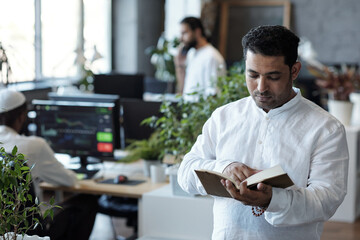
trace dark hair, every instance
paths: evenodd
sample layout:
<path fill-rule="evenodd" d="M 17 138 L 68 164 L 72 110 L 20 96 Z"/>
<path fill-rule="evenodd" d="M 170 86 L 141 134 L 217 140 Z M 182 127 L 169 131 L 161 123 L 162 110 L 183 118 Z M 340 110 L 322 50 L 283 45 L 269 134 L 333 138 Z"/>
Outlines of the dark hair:
<path fill-rule="evenodd" d="M 207 38 L 203 25 L 200 19 L 195 17 L 186 17 L 179 23 L 184 24 L 188 24 L 190 28 L 194 31 L 195 29 L 200 28 L 202 36 L 206 38 Z"/>
<path fill-rule="evenodd" d="M 244 58 L 245 60 L 248 49 L 254 53 L 259 53 L 266 56 L 284 56 L 285 60 L 285 64 L 291 68 L 297 60 L 298 56 L 298 46 L 300 39 L 292 32 L 288 29 L 282 26 L 277 25 L 273 26 L 262 26 L 256 27 L 250 30 L 242 39 L 242 42 Z"/>
<path fill-rule="evenodd" d="M 25 103 L 14 109 L 7 112 L 0 113 L 0 125 L 5 125 L 12 128 L 15 122 L 27 109 L 27 104 L 25 101 Z"/>

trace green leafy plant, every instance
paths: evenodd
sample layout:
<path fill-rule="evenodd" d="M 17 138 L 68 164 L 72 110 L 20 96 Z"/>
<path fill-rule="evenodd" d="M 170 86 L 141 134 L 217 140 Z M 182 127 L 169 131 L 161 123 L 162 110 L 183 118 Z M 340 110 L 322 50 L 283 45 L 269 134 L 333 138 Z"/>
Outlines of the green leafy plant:
<path fill-rule="evenodd" d="M 150 139 L 136 140 L 132 141 L 125 149 L 128 153 L 128 155 L 121 159 L 121 162 L 132 162 L 141 159 L 153 161 L 162 159 L 163 146 L 163 142 L 161 141 L 159 131 L 155 131 L 149 138 Z"/>
<path fill-rule="evenodd" d="M 41 221 L 38 216 L 45 218 L 49 216 L 53 219 L 53 207 L 60 207 L 58 206 L 54 206 L 54 199 L 52 198 L 48 204 L 40 203 L 37 198 L 33 199 L 30 189 L 32 183 L 30 171 L 32 169 L 26 165 L 25 155 L 17 152 L 17 147 L 15 146 L 12 150 L 11 154 L 7 153 L 3 147 L 0 148 L 0 230 L 0 237 L 5 240 L 16 239 L 16 234 L 21 234 L 23 235 L 32 229 L 37 228 Z M 40 206 L 44 206 L 47 208 L 42 216 Z M 8 232 L 12 232 L 15 234 L 5 234 Z"/>
<path fill-rule="evenodd" d="M 249 95 L 246 85 L 244 73 L 244 64 L 237 63 L 230 68 L 227 75 L 217 79 L 217 94 L 213 96 L 205 96 L 204 94 L 197 92 L 193 93 L 200 97 L 197 102 L 189 102 L 180 97 L 178 103 L 173 103 L 165 101 L 162 104 L 160 110 L 163 115 L 161 118 L 153 117 L 144 120 L 143 122 L 158 130 L 159 132 L 159 139 L 163 145 L 163 155 L 169 154 L 175 157 L 175 161 L 180 162 L 183 156 L 183 155 L 187 153 L 195 142 L 197 137 L 201 132 L 205 122 L 216 108 Z"/>

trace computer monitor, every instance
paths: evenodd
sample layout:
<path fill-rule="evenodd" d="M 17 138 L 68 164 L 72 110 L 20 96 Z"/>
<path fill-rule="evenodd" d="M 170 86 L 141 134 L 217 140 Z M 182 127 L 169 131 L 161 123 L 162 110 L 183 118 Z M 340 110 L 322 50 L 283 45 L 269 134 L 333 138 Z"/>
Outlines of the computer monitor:
<path fill-rule="evenodd" d="M 81 168 L 78 172 L 88 173 L 86 166 L 88 162 L 88 157 L 95 157 L 101 160 L 108 158 L 113 158 L 114 154 L 114 150 L 119 144 L 119 112 L 114 103 L 65 101 L 43 100 L 33 100 L 32 103 L 37 116 L 34 120 L 37 127 L 37 135 L 43 137 L 49 144 L 52 149 L 57 153 L 65 153 L 71 156 L 80 158 L 81 164 Z"/>
<path fill-rule="evenodd" d="M 124 74 L 113 73 L 109 74 L 94 74 L 94 93 L 101 94 L 114 94 L 118 95 L 122 98 L 133 98 L 142 99 L 144 92 L 144 74 Z"/>
<path fill-rule="evenodd" d="M 120 97 L 119 95 L 111 94 L 105 94 L 83 93 L 71 93 L 59 94 L 55 92 L 49 92 L 47 97 L 51 100 L 61 101 L 82 102 L 94 102 L 109 103 L 113 103 L 115 104 L 114 111 L 117 111 L 118 120 L 116 122 L 116 126 L 120 132 L 120 133 L 116 135 L 121 137 L 116 141 L 116 145 L 115 148 L 117 149 L 124 148 L 123 136 L 123 132 L 121 132 L 120 125 L 121 116 L 120 109 Z"/>
<path fill-rule="evenodd" d="M 122 121 L 121 126 L 124 131 L 125 141 L 125 145 L 129 145 L 129 140 L 137 140 L 148 139 L 150 135 L 154 132 L 154 129 L 149 126 L 145 125 L 141 125 L 141 122 L 145 119 L 152 116 L 161 116 L 160 107 L 162 102 L 150 101 L 145 101 L 137 99 L 130 99 L 122 98 L 120 102 L 121 102 L 122 114 Z"/>
<path fill-rule="evenodd" d="M 71 93 L 59 94 L 55 92 L 49 92 L 47 97 L 51 100 L 61 101 L 65 101 L 90 102 L 101 102 L 106 103 L 111 102 L 109 103 L 114 103 L 118 106 L 115 107 L 119 107 L 120 99 L 119 95 L 115 94 L 104 94 L 84 93 Z"/>

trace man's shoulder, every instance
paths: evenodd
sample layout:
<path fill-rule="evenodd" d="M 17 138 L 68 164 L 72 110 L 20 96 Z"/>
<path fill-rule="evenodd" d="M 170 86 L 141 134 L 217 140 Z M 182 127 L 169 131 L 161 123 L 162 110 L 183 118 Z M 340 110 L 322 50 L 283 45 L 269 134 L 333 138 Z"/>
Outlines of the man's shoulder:
<path fill-rule="evenodd" d="M 303 97 L 301 97 L 301 101 L 302 105 L 301 105 L 304 110 L 307 111 L 311 112 L 311 113 L 319 116 L 320 117 L 329 118 L 329 117 L 334 119 L 336 120 L 331 114 L 320 106 L 309 100 Z"/>
<path fill-rule="evenodd" d="M 303 97 L 302 97 L 301 101 L 301 105 L 302 111 L 298 111 L 303 117 L 303 121 L 307 120 L 313 124 L 315 123 L 319 126 L 322 126 L 323 129 L 327 129 L 331 131 L 332 131 L 338 128 L 343 127 L 343 124 L 337 119 L 327 111 L 318 105 L 311 101 Z"/>
<path fill-rule="evenodd" d="M 247 110 L 246 111 L 248 104 L 252 101 L 251 97 L 245 97 L 232 102 L 231 102 L 221 106 L 216 109 L 216 113 L 222 115 L 226 113 L 233 114 L 237 113 L 246 112 Z"/>
<path fill-rule="evenodd" d="M 30 148 L 41 148 L 47 145 L 48 145 L 46 141 L 42 138 L 37 136 L 29 136 L 19 135 L 18 139 L 16 140 L 19 144 L 23 145 L 27 145 L 32 147 Z"/>
<path fill-rule="evenodd" d="M 223 58 L 223 57 L 217 48 L 215 48 L 212 44 L 208 44 L 207 47 L 208 50 L 212 55 L 217 57 L 218 58 L 224 59 Z"/>

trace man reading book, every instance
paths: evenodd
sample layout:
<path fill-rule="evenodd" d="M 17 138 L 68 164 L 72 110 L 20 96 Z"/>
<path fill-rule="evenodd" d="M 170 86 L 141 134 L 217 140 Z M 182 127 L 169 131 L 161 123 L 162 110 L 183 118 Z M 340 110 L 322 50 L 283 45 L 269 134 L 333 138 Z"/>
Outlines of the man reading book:
<path fill-rule="evenodd" d="M 250 96 L 218 108 L 203 126 L 202 132 L 191 150 L 183 159 L 178 174 L 178 182 L 185 191 L 195 194 L 207 194 L 195 172 L 199 169 L 205 169 L 222 173 L 235 181 L 237 188 L 228 180 L 220 180 L 231 197 L 214 197 L 214 218 L 213 239 L 320 239 L 324 222 L 332 216 L 346 195 L 347 182 L 348 152 L 344 126 L 336 119 L 320 107 L 301 96 L 300 90 L 292 86 L 299 73 L 302 64 L 296 60 L 299 39 L 294 33 L 282 26 L 261 26 L 252 29 L 243 37 L 242 42 L 246 68 L 246 81 Z M 260 171 L 280 164 L 295 184 L 285 189 L 259 183 L 254 190 L 247 187 L 246 178 Z"/>

